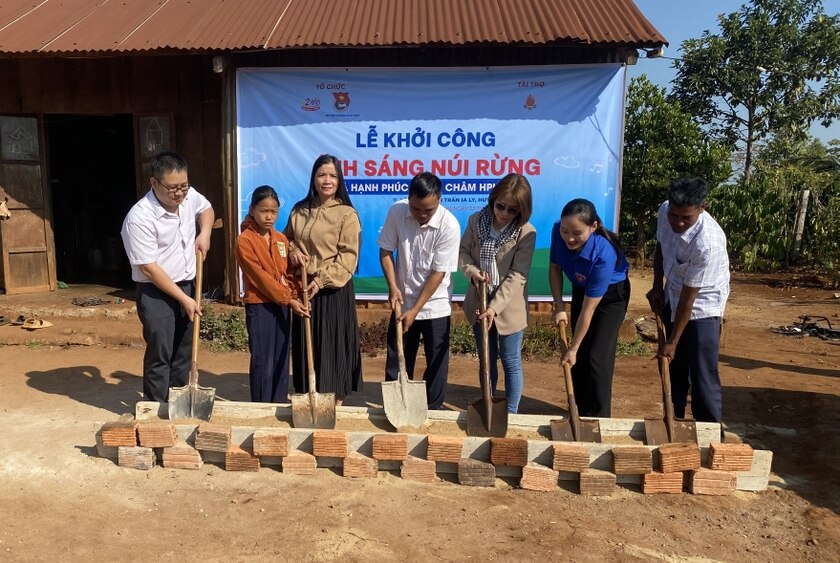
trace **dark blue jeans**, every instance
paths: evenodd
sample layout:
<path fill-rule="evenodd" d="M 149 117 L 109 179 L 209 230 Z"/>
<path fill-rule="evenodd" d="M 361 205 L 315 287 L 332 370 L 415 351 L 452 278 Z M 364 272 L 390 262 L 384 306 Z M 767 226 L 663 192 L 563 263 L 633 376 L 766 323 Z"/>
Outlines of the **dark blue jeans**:
<path fill-rule="evenodd" d="M 521 354 L 524 335 L 524 329 L 508 335 L 499 335 L 494 323 L 489 332 L 489 368 L 492 396 L 495 397 L 498 379 L 498 359 L 501 359 L 505 377 L 505 393 L 507 401 L 507 408 L 509 413 L 517 413 L 523 390 L 523 374 Z M 473 328 L 479 358 L 482 358 L 482 332 L 480 323 L 474 323 Z"/>

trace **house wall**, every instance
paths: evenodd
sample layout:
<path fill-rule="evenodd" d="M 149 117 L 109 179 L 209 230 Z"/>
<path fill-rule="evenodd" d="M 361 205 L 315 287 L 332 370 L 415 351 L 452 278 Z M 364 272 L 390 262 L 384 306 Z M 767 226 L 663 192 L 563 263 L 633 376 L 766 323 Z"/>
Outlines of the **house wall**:
<path fill-rule="evenodd" d="M 0 59 L 0 113 L 43 116 L 51 113 L 102 115 L 126 113 L 137 115 L 146 113 L 174 115 L 175 150 L 184 156 L 190 166 L 190 181 L 209 199 L 220 217 L 223 209 L 221 113 L 222 83 L 220 75 L 212 73 L 211 56 L 159 56 L 96 58 L 24 58 Z M 225 271 L 224 245 L 227 239 L 222 228 L 214 231 L 211 250 L 206 262 L 205 287 L 214 287 L 223 283 Z M 144 193 L 149 184 L 137 166 L 138 194 Z"/>

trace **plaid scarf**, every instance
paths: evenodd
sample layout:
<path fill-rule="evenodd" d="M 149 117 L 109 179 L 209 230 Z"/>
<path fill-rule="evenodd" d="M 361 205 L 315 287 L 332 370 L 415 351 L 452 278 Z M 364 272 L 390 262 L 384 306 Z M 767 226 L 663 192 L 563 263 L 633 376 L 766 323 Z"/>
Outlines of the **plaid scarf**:
<path fill-rule="evenodd" d="M 507 242 L 518 237 L 521 227 L 518 220 L 514 220 L 507 224 L 501 232 L 498 238 L 493 238 L 491 234 L 493 215 L 491 207 L 484 207 L 480 212 L 477 223 L 480 251 L 480 267 L 481 271 L 490 273 L 489 292 L 494 291 L 500 283 L 498 270 L 495 257 L 499 248 Z"/>

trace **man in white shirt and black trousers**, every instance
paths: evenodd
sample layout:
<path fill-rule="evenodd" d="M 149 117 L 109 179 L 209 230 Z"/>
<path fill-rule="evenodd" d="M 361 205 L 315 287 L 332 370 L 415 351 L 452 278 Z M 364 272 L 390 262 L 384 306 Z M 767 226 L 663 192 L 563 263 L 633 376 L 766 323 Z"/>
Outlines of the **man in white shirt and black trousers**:
<path fill-rule="evenodd" d="M 720 226 L 705 210 L 705 201 L 710 188 L 707 182 L 699 178 L 684 178 L 671 182 L 667 201 L 659 207 L 653 288 L 647 295 L 653 311 L 662 315 L 667 331 L 667 340 L 658 353 L 670 361 L 671 386 L 675 417 L 685 417 L 689 387 L 691 391 L 692 414 L 696 421 L 720 422 L 722 415 L 721 385 L 718 367 L 720 326 L 729 292 L 730 273 L 726 237 Z"/>
<path fill-rule="evenodd" d="M 177 153 L 166 152 L 156 155 L 151 162 L 151 190 L 128 211 L 121 233 L 132 271 L 132 278 L 137 284 L 137 312 L 143 327 L 143 335 L 147 346 L 143 366 L 143 392 L 145 400 L 163 402 L 168 401 L 169 387 L 186 386 L 191 365 L 192 321 L 201 312 L 194 298 L 197 249 L 205 258 L 209 249 L 214 213 L 209 201 L 189 185 L 187 163 Z M 196 237 L 196 222 L 200 228 Z"/>
<path fill-rule="evenodd" d="M 420 339 L 422 333 L 427 366 L 423 378 L 426 383 L 428 409 L 439 409 L 444 401 L 448 372 L 452 286 L 451 272 L 457 270 L 460 239 L 460 225 L 452 213 L 440 204 L 442 187 L 440 179 L 431 173 L 423 172 L 414 177 L 409 186 L 409 198 L 392 204 L 378 239 L 380 263 L 389 288 L 389 302 L 393 311 L 398 303 L 402 304 L 403 338 L 407 373 L 412 377 Z M 391 314 L 387 340 L 386 380 L 393 381 L 398 377 L 395 315 Z M 393 252 L 397 253 L 395 266 Z"/>

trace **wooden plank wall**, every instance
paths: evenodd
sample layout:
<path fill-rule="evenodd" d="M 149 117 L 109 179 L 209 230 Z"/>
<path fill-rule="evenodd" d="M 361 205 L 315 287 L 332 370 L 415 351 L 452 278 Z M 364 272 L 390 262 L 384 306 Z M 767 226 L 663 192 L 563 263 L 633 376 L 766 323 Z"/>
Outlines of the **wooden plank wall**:
<path fill-rule="evenodd" d="M 97 115 L 173 112 L 175 119 L 176 150 L 184 156 L 190 165 L 190 181 L 212 202 L 218 218 L 223 216 L 223 191 L 221 127 L 221 76 L 213 73 L 210 55 L 190 56 L 157 56 L 78 59 L 38 58 L 0 59 L 0 113 L 39 115 L 59 113 Z M 226 239 L 222 228 L 213 233 L 212 246 L 205 267 L 205 289 L 222 285 L 225 272 L 225 251 Z M 49 147 L 53 152 L 61 147 Z"/>

